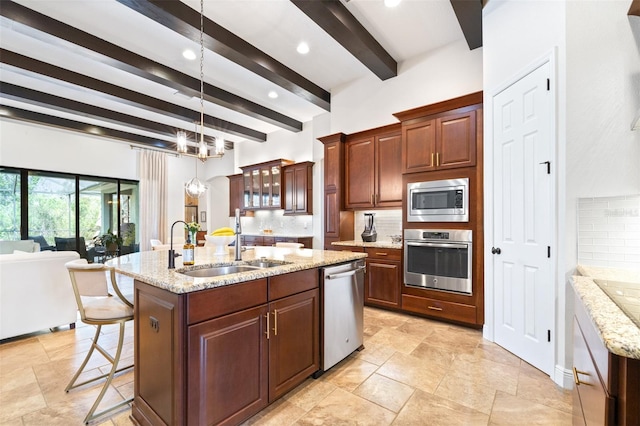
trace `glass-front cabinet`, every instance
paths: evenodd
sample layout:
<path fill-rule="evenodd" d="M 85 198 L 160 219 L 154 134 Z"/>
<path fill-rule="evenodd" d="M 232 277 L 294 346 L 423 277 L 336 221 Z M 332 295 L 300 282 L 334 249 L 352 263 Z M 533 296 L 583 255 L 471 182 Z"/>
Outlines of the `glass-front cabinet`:
<path fill-rule="evenodd" d="M 244 193 L 243 198 L 246 210 L 267 209 L 281 209 L 282 167 L 289 164 L 293 164 L 293 161 L 283 159 L 280 159 L 269 162 L 242 167 L 244 184 Z"/>

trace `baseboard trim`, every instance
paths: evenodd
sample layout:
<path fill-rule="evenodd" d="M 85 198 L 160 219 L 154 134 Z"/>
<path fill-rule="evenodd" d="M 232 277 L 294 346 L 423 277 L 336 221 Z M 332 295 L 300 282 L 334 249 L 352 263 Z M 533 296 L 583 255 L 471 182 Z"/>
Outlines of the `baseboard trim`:
<path fill-rule="evenodd" d="M 563 367 L 559 365 L 555 366 L 553 381 L 558 385 L 565 389 L 573 389 L 574 382 L 573 378 L 573 374 L 572 370 L 568 370 Z"/>

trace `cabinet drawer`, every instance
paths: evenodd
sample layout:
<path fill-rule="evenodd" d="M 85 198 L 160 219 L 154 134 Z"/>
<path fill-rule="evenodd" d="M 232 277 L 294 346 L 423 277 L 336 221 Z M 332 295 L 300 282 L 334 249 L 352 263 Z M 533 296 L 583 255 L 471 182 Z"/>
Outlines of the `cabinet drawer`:
<path fill-rule="evenodd" d="M 318 269 L 310 269 L 276 276 L 269 278 L 269 299 L 270 301 L 274 300 L 318 287 L 319 279 L 319 274 Z"/>
<path fill-rule="evenodd" d="M 267 302 L 267 278 L 241 283 L 190 293 L 187 296 L 187 320 L 188 324 L 192 324 L 227 314 L 250 308 Z"/>
<path fill-rule="evenodd" d="M 574 401 L 579 401 L 586 425 L 613 425 L 615 410 L 614 399 L 609 396 L 603 385 L 597 368 L 591 356 L 590 347 L 585 339 L 577 320 L 574 319 L 574 340 L 573 347 L 574 351 L 573 370 L 575 386 L 574 389 Z M 574 406 L 574 410 L 579 408 Z"/>
<path fill-rule="evenodd" d="M 402 297 L 402 309 L 407 311 L 419 313 L 446 319 L 468 323 L 476 323 L 476 308 L 475 306 L 426 298 L 403 294 Z"/>
<path fill-rule="evenodd" d="M 396 261 L 400 261 L 402 256 L 402 250 L 398 249 L 368 247 L 364 249 L 369 258 L 384 259 Z"/>

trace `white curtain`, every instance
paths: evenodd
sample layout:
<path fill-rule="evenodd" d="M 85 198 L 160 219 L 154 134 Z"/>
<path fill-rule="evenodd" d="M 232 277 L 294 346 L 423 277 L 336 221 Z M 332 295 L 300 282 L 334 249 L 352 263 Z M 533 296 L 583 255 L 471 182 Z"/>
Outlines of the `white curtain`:
<path fill-rule="evenodd" d="M 165 238 L 168 234 L 167 227 L 167 189 L 166 154 L 158 151 L 146 150 L 141 150 L 139 158 L 140 182 L 140 239 L 141 251 L 151 250 L 150 239 L 158 239 L 166 243 Z"/>

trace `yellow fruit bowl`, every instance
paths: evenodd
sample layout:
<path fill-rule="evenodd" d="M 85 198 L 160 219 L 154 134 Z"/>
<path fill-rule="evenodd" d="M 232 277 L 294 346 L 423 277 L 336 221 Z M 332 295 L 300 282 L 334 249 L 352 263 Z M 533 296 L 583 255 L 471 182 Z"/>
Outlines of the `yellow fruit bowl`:
<path fill-rule="evenodd" d="M 235 236 L 216 236 L 206 235 L 205 238 L 206 240 L 205 247 L 210 246 L 216 246 L 216 254 L 227 254 L 227 248 L 228 244 L 235 240 Z"/>

